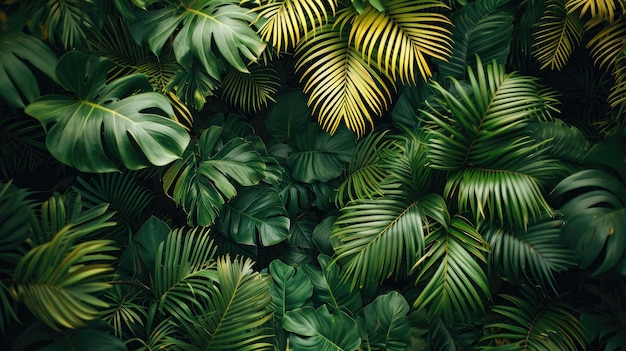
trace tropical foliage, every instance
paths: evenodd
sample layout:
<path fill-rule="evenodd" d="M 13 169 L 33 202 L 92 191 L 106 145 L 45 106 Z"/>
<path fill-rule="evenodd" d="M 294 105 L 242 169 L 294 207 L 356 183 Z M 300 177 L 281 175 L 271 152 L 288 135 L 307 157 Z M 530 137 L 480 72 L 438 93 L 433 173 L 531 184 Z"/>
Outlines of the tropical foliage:
<path fill-rule="evenodd" d="M 0 6 L 0 350 L 398 350 L 619 350 L 626 341 L 626 124 L 626 3 L 622 0 L 354 0 L 87 0 L 6 0 Z"/>

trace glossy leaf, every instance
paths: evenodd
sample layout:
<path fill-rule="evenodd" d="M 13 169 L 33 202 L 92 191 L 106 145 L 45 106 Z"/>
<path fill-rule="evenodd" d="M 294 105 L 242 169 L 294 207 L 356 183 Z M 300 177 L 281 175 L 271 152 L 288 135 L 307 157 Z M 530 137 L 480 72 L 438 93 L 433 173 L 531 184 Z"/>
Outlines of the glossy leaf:
<path fill-rule="evenodd" d="M 358 349 L 360 345 L 360 339 L 356 321 L 340 310 L 335 310 L 331 313 L 326 306 L 322 306 L 316 309 L 312 307 L 306 307 L 289 312 L 285 317 L 283 321 L 283 327 L 288 331 L 292 333 L 289 337 L 290 344 L 295 351 L 352 351 Z"/>
<path fill-rule="evenodd" d="M 273 286 L 272 301 L 276 307 L 275 316 L 278 318 L 283 318 L 287 312 L 306 306 L 311 305 L 311 299 L 313 291 L 313 285 L 308 277 L 301 268 L 294 267 L 286 264 L 279 260 L 273 260 L 269 266 L 269 272 L 274 283 Z"/>
<path fill-rule="evenodd" d="M 218 226 L 221 232 L 239 243 L 247 245 L 258 245 L 269 246 L 277 244 L 289 237 L 290 219 L 277 191 L 271 188 L 263 186 L 249 188 L 237 195 L 234 199 L 224 206 L 218 222 Z"/>
<path fill-rule="evenodd" d="M 222 146 L 222 139 L 223 129 L 217 126 L 213 126 L 203 131 L 197 143 L 188 149 L 181 159 L 172 164 L 163 176 L 163 189 L 169 192 L 177 204 L 181 205 L 187 214 L 187 222 L 192 225 L 208 226 L 214 223 L 225 202 L 237 196 L 236 184 L 247 186 L 255 185 L 264 177 L 265 165 L 261 156 L 245 139 L 235 138 L 228 141 Z"/>
<path fill-rule="evenodd" d="M 107 71 L 112 65 L 107 60 L 73 51 L 64 55 L 59 61 L 56 71 L 59 81 L 64 88 L 75 93 L 76 99 L 63 95 L 50 95 L 42 96 L 26 107 L 25 112 L 38 119 L 47 130 L 46 145 L 51 154 L 61 162 L 85 172 L 97 172 L 101 173 L 115 171 L 122 165 L 131 170 L 136 170 L 152 165 L 163 166 L 179 158 L 189 141 L 189 136 L 183 127 L 165 116 L 172 116 L 173 112 L 168 100 L 162 94 L 154 93 L 146 77 L 140 74 L 130 75 L 105 85 Z M 162 114 L 153 113 L 160 110 Z"/>
<path fill-rule="evenodd" d="M 409 305 L 403 296 L 397 292 L 393 291 L 376 297 L 373 302 L 365 306 L 359 315 L 357 321 L 361 327 L 361 330 L 365 330 L 367 337 L 366 341 L 369 348 L 376 350 L 399 351 L 405 351 L 409 343 L 411 335 L 411 325 L 408 317 L 409 309 Z"/>
<path fill-rule="evenodd" d="M 316 306 L 327 305 L 337 309 L 344 308 L 354 312 L 358 311 L 362 306 L 362 299 L 359 290 L 351 290 L 349 286 L 344 283 L 341 278 L 342 272 L 340 266 L 333 262 L 331 257 L 323 254 L 319 254 L 317 260 L 320 266 L 319 268 L 310 264 L 302 265 L 304 271 L 313 284 L 314 291 L 313 296 L 313 301 Z"/>

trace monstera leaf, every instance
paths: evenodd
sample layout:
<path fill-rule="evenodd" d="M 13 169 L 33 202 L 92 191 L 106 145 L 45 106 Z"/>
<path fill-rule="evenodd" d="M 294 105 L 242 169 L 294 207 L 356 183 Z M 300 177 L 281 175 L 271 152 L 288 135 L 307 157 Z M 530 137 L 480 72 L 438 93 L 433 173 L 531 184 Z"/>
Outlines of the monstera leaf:
<path fill-rule="evenodd" d="M 57 59 L 52 50 L 37 38 L 18 31 L 0 33 L 0 97 L 14 107 L 24 108 L 25 106 L 22 96 L 28 101 L 32 101 L 39 97 L 39 89 L 38 80 L 25 62 L 26 61 L 49 76 L 54 78 L 54 69 Z"/>
<path fill-rule="evenodd" d="M 163 184 L 164 190 L 169 191 L 177 204 L 182 205 L 188 216 L 188 224 L 193 225 L 208 226 L 213 224 L 225 202 L 235 197 L 238 193 L 233 182 L 246 186 L 256 185 L 263 177 L 266 167 L 262 157 L 249 142 L 242 138 L 232 138 L 222 145 L 223 128 L 218 126 L 212 126 L 201 134 L 197 144 L 185 152 L 183 159 L 177 161 L 168 169 L 163 178 Z"/>
<path fill-rule="evenodd" d="M 340 310 L 334 310 L 332 314 L 326 305 L 315 309 L 312 307 L 306 307 L 289 312 L 285 317 L 283 321 L 283 328 L 292 333 L 289 339 L 294 350 L 329 351 L 349 351 L 356 350 L 360 345 L 361 340 L 358 332 L 358 328 L 355 320 Z"/>
<path fill-rule="evenodd" d="M 104 173 L 118 170 L 120 163 L 128 169 L 135 170 L 152 165 L 163 166 L 179 158 L 189 141 L 189 136 L 183 127 L 174 121 L 155 111 L 171 116 L 175 113 L 166 97 L 153 91 L 148 80 L 143 74 L 133 74 L 106 84 L 106 74 L 112 63 L 105 59 L 72 51 L 63 56 L 57 65 L 56 74 L 62 87 L 77 94 L 75 98 L 57 94 L 42 96 L 26 107 L 25 112 L 39 120 L 47 130 L 46 145 L 51 154 L 61 162 L 84 172 Z"/>
<path fill-rule="evenodd" d="M 132 35 L 140 42 L 147 42 L 151 50 L 158 55 L 174 34 L 173 47 L 178 61 L 187 69 L 191 66 L 194 57 L 199 60 L 206 71 L 213 77 L 219 79 L 221 73 L 215 68 L 219 66 L 219 55 L 225 59 L 234 68 L 242 72 L 248 72 L 246 65 L 251 61 L 256 61 L 265 48 L 258 35 L 250 24 L 256 17 L 246 9 L 238 6 L 238 1 L 218 0 L 186 0 L 174 2 L 160 9 L 147 11 L 139 14 L 138 19 L 131 27 Z"/>
<path fill-rule="evenodd" d="M 286 239 L 289 235 L 290 219 L 279 195 L 277 191 L 271 188 L 263 186 L 253 187 L 240 194 L 232 201 L 226 205 L 220 217 L 219 226 L 222 232 L 233 238 L 236 242 L 249 245 L 257 245 L 257 233 L 260 238 L 261 243 L 265 246 L 269 246 L 274 245 Z"/>

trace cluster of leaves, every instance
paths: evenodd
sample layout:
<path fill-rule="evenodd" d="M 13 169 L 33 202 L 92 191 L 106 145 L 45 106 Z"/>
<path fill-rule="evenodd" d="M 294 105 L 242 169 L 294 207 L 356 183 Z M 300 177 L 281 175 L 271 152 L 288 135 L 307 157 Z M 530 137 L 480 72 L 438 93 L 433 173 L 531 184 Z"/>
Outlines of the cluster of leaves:
<path fill-rule="evenodd" d="M 205 350 L 534 350 L 617 349 L 623 344 L 626 261 L 626 171 L 623 120 L 624 2 L 620 0 L 478 1 L 398 0 L 345 1 L 323 0 L 270 0 L 237 2 L 230 0 L 55 0 L 5 1 L 0 9 L 0 154 L 0 349 Z"/>

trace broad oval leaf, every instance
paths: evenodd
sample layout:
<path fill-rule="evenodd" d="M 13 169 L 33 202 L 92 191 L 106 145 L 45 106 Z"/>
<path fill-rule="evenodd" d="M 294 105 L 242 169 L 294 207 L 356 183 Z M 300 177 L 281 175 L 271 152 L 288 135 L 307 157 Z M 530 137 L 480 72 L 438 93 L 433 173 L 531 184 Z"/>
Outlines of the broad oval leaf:
<path fill-rule="evenodd" d="M 42 96 L 26 107 L 25 112 L 39 120 L 47 130 L 46 145 L 51 154 L 58 160 L 81 171 L 102 173 L 119 170 L 120 164 L 129 169 L 136 170 L 152 165 L 163 166 L 179 158 L 189 142 L 189 135 L 180 124 L 154 111 L 160 111 L 167 116 L 175 115 L 167 98 L 161 94 L 153 92 L 148 80 L 143 74 L 132 74 L 105 85 L 106 75 L 111 63 L 105 59 L 71 51 L 63 56 L 57 65 L 56 74 L 62 86 L 76 94 L 77 99 L 62 95 L 50 95 Z"/>
<path fill-rule="evenodd" d="M 326 305 L 315 309 L 312 307 L 306 307 L 291 311 L 287 314 L 283 320 L 283 328 L 292 333 L 289 337 L 290 343 L 295 351 L 352 351 L 359 348 L 361 342 L 356 321 L 340 310 L 335 310 L 331 314 Z"/>
<path fill-rule="evenodd" d="M 300 131 L 311 119 L 311 113 L 307 105 L 306 95 L 299 91 L 293 91 L 278 97 L 276 103 L 272 104 L 269 109 L 265 121 L 265 127 L 272 137 L 281 142 L 296 137 Z"/>
<path fill-rule="evenodd" d="M 173 163 L 163 176 L 163 188 L 170 193 L 177 204 L 182 205 L 188 216 L 188 224 L 193 225 L 208 226 L 214 223 L 225 202 L 233 198 L 237 195 L 236 183 L 240 185 L 249 186 L 257 184 L 263 178 L 266 167 L 262 157 L 249 142 L 242 138 L 232 138 L 222 145 L 223 128 L 217 126 L 213 126 L 202 132 L 197 144 L 190 147 L 184 154 L 184 158 Z"/>
<path fill-rule="evenodd" d="M 381 295 L 377 296 L 375 300 L 363 308 L 357 319 L 361 329 L 365 331 L 367 336 L 367 343 L 369 347 L 374 350 L 399 351 L 406 351 L 411 339 L 411 323 L 408 316 L 409 310 L 409 305 L 404 297 L 396 291 L 394 291 Z"/>
<path fill-rule="evenodd" d="M 302 269 L 288 265 L 275 258 L 269 265 L 269 272 L 274 282 L 272 292 L 272 301 L 276 307 L 275 313 L 276 317 L 281 318 L 289 311 L 306 306 L 312 305 L 311 300 L 313 290 L 313 286 L 310 280 Z"/>
<path fill-rule="evenodd" d="M 288 165 L 292 170 L 294 179 L 307 183 L 320 182 L 327 182 L 341 175 L 351 159 L 355 143 L 354 134 L 345 129 L 341 129 L 331 136 L 331 135 L 323 131 L 315 124 L 309 123 L 302 132 L 297 135 L 294 141 L 295 151 L 290 154 L 288 158 Z"/>
<path fill-rule="evenodd" d="M 249 245 L 258 245 L 258 240 L 264 246 L 274 245 L 289 237 L 290 219 L 277 191 L 264 185 L 243 189 L 232 201 L 225 205 L 218 221 L 218 226 L 221 232 L 239 243 Z"/>
<path fill-rule="evenodd" d="M 55 75 L 55 67 L 57 59 L 53 51 L 40 40 L 37 38 L 18 31 L 4 32 L 0 34 L 0 97 L 13 106 L 19 108 L 24 108 L 25 104 L 22 96 L 29 102 L 38 98 L 40 93 L 37 79 L 28 66 L 24 61 L 26 61 L 43 72 L 50 77 L 54 79 Z"/>

